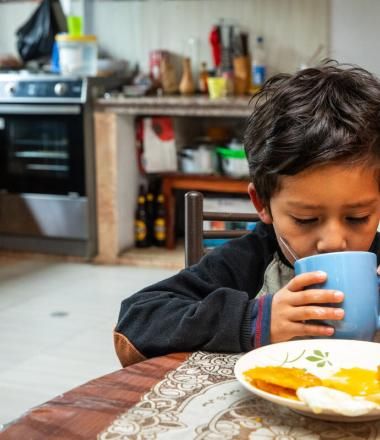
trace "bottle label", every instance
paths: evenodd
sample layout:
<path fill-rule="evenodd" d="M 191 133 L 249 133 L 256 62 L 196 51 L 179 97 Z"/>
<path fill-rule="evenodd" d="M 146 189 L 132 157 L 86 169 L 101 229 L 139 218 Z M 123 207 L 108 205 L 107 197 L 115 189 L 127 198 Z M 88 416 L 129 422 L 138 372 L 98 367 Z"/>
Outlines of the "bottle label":
<path fill-rule="evenodd" d="M 154 232 L 156 240 L 162 241 L 165 240 L 166 235 L 165 220 L 162 218 L 157 218 L 155 221 L 154 228 Z"/>
<path fill-rule="evenodd" d="M 135 237 L 136 241 L 140 242 L 146 239 L 147 233 L 147 228 L 145 222 L 144 222 L 141 220 L 136 220 L 135 223 Z"/>
<path fill-rule="evenodd" d="M 253 82 L 255 85 L 259 85 L 261 86 L 265 82 L 266 74 L 266 67 L 263 65 L 254 65 L 252 75 L 253 73 Z"/>

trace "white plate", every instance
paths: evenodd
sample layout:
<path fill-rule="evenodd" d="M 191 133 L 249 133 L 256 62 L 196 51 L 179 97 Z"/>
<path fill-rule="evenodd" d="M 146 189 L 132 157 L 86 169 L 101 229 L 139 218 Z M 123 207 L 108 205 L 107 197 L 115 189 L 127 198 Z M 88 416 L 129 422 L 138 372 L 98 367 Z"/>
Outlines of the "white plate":
<path fill-rule="evenodd" d="M 249 369 L 259 366 L 278 366 L 304 368 L 311 373 L 321 378 L 327 377 L 342 368 L 360 367 L 366 369 L 376 370 L 380 362 L 380 343 L 349 340 L 319 339 L 309 339 L 284 342 L 265 346 L 249 352 L 244 355 L 237 361 L 234 371 L 237 380 L 248 390 L 261 397 L 274 403 L 288 407 L 302 414 L 316 418 L 326 420 L 350 422 L 355 422 L 373 420 L 380 418 L 380 409 L 375 409 L 364 415 L 353 417 L 340 415 L 330 410 L 323 410 L 322 413 L 316 414 L 305 403 L 278 396 L 264 391 L 255 387 L 245 380 L 243 373 Z"/>

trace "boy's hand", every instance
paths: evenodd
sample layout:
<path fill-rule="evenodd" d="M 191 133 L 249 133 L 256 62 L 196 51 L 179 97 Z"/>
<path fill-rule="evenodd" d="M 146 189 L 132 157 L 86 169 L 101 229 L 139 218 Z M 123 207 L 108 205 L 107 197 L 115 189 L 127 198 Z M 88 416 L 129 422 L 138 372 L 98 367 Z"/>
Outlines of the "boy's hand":
<path fill-rule="evenodd" d="M 339 303 L 343 301 L 344 296 L 342 292 L 333 290 L 319 289 L 304 289 L 311 285 L 324 282 L 327 275 L 322 272 L 310 272 L 296 276 L 283 288 L 278 291 L 273 297 L 271 315 L 271 343 L 291 340 L 293 337 L 314 336 L 325 337 L 333 335 L 335 328 L 316 324 L 303 322 L 309 320 L 341 320 L 344 316 L 344 310 L 340 308 L 327 307 L 321 305 L 327 303 Z"/>

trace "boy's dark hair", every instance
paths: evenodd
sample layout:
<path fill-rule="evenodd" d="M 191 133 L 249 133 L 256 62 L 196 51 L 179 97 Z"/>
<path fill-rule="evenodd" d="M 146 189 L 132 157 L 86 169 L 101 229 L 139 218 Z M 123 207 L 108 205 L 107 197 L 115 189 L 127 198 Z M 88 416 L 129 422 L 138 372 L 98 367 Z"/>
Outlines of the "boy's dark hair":
<path fill-rule="evenodd" d="M 340 65 L 336 62 L 328 61 L 316 67 L 304 69 L 294 74 L 279 74 L 269 79 L 258 94 L 254 110 L 248 121 L 244 142 L 249 165 L 251 179 L 262 202 L 268 206 L 272 196 L 280 187 L 281 175 L 294 175 L 310 167 L 331 163 L 368 163 L 372 166 L 378 165 L 380 157 L 380 82 L 376 77 L 364 69 L 348 65 Z"/>

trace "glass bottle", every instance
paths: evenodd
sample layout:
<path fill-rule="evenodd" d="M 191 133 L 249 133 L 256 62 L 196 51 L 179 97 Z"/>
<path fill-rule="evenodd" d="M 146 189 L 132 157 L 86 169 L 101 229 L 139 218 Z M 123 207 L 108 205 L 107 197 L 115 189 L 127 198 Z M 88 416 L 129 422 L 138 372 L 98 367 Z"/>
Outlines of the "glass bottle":
<path fill-rule="evenodd" d="M 198 85 L 199 91 L 200 93 L 204 94 L 208 93 L 208 88 L 207 81 L 208 77 L 207 66 L 206 62 L 202 62 L 201 65 L 200 69 Z"/>
<path fill-rule="evenodd" d="M 194 94 L 195 89 L 194 84 L 191 68 L 191 62 L 190 58 L 186 57 L 183 60 L 183 68 L 182 77 L 179 86 L 180 93 L 183 95 L 190 95 Z"/>
<path fill-rule="evenodd" d="M 152 189 L 152 185 L 149 185 L 148 190 L 146 196 L 146 206 L 147 222 L 147 226 L 148 232 L 147 230 L 148 238 L 151 245 L 154 241 L 154 222 L 155 214 L 154 197 L 154 193 Z"/>
<path fill-rule="evenodd" d="M 148 230 L 147 223 L 146 200 L 144 188 L 141 184 L 139 191 L 135 216 L 135 243 L 136 247 L 148 247 L 149 245 Z"/>
<path fill-rule="evenodd" d="M 165 215 L 164 196 L 161 192 L 157 197 L 156 212 L 154 223 L 154 237 L 156 246 L 164 246 L 166 241 L 166 228 Z"/>

